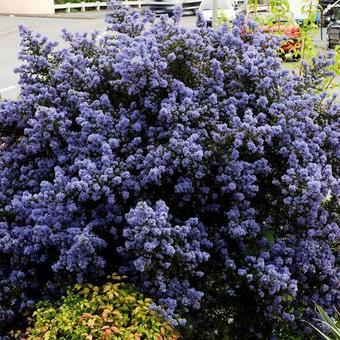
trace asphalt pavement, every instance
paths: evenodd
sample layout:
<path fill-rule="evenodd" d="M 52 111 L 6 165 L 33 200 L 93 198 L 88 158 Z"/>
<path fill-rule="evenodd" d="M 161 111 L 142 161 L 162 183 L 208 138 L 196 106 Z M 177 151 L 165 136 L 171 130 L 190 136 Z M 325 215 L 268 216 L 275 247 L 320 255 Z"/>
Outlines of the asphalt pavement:
<path fill-rule="evenodd" d="M 61 36 L 61 30 L 65 28 L 72 32 L 91 32 L 96 30 L 103 34 L 106 27 L 104 19 L 105 17 L 105 11 L 100 12 L 73 13 L 68 15 L 62 14 L 46 17 L 34 17 L 0 16 L 0 96 L 3 98 L 14 98 L 18 96 L 19 92 L 18 81 L 18 77 L 13 71 L 20 63 L 17 58 L 20 44 L 18 25 L 22 24 L 46 36 L 51 40 L 59 42 L 60 46 L 64 46 Z M 195 16 L 184 16 L 180 25 L 184 27 L 194 27 L 195 21 Z M 323 41 L 317 43 L 322 45 Z"/>
<path fill-rule="evenodd" d="M 12 70 L 20 64 L 17 57 L 20 46 L 20 40 L 19 36 L 18 25 L 22 24 L 50 38 L 51 40 L 60 42 L 62 46 L 61 31 L 64 27 L 65 28 L 73 32 L 81 31 L 81 32 L 97 30 L 103 32 L 105 29 L 104 14 L 91 17 L 87 16 L 86 19 L 81 19 L 74 16 L 70 19 L 58 17 L 40 18 L 42 17 L 27 17 L 5 16 L 0 16 L 0 95 L 4 98 L 13 98 L 17 96 L 19 91 L 18 84 L 17 86 L 18 77 Z"/>

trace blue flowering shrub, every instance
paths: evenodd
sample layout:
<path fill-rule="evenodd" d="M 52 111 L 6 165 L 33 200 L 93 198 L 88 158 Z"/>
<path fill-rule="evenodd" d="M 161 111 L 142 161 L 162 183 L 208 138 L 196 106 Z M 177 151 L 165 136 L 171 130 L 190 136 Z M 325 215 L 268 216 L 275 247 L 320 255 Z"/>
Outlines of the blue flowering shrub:
<path fill-rule="evenodd" d="M 173 17 L 161 16 L 158 20 L 149 12 L 144 16 L 120 4 L 112 3 L 105 36 L 62 32 L 68 47 L 62 48 L 21 26 L 22 43 L 20 75 L 21 95 L 17 101 L 5 101 L 0 104 L 0 330 L 4 335 L 13 327 L 20 327 L 37 301 L 60 299 L 67 285 L 89 281 L 99 286 L 110 272 L 127 274 L 133 284 L 156 302 L 152 307 L 159 311 L 189 339 L 247 339 L 275 337 L 285 339 L 312 331 L 303 320 L 312 321 L 315 315 L 314 301 L 332 315 L 339 293 L 339 275 L 336 258 L 339 241 L 338 213 L 339 191 L 339 105 L 320 90 L 332 61 L 327 55 L 320 56 L 299 75 L 283 70 L 275 56 L 280 40 L 263 35 L 253 24 L 240 19 L 230 28 L 223 26 L 214 32 L 198 15 L 197 28 L 189 30 L 178 26 L 181 13 L 177 9 Z"/>

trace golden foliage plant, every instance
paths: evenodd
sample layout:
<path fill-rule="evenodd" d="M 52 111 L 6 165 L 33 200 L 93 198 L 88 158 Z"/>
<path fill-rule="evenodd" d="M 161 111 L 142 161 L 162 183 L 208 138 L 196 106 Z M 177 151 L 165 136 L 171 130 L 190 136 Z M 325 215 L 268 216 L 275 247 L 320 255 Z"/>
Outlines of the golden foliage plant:
<path fill-rule="evenodd" d="M 171 340 L 179 339 L 176 330 L 150 308 L 152 300 L 135 291 L 133 286 L 123 282 L 121 277 L 114 274 L 109 282 L 100 287 L 91 284 L 77 285 L 71 290 L 56 305 L 49 302 L 41 302 L 37 305 L 37 309 L 33 315 L 32 326 L 27 329 L 25 338 L 35 340 L 57 340 L 102 339 L 136 340 L 140 339 Z"/>

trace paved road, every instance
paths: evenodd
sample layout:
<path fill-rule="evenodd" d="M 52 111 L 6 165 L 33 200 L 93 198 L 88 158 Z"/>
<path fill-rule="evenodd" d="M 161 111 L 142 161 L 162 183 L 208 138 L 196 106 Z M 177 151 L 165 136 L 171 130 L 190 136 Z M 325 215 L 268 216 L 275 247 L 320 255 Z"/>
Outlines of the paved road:
<path fill-rule="evenodd" d="M 23 24 L 47 36 L 52 40 L 61 42 L 60 33 L 63 28 L 66 28 L 71 31 L 91 31 L 95 30 L 104 31 L 105 25 L 102 15 L 87 20 L 83 19 L 42 18 L 0 16 L 0 93 L 3 98 L 12 98 L 18 95 L 18 87 L 16 86 L 18 77 L 12 70 L 20 64 L 17 58 L 20 42 L 18 34 L 18 25 Z"/>
<path fill-rule="evenodd" d="M 12 70 L 20 64 L 17 58 L 20 42 L 18 32 L 18 25 L 23 24 L 47 36 L 52 40 L 57 41 L 63 44 L 60 34 L 61 30 L 64 28 L 74 32 L 90 32 L 96 30 L 103 33 L 105 29 L 104 12 L 96 13 L 87 12 L 86 14 L 76 14 L 70 15 L 66 20 L 65 15 L 55 16 L 50 18 L 30 17 L 0 16 L 0 94 L 2 98 L 14 98 L 18 95 L 19 91 L 17 84 L 18 77 Z M 182 26 L 187 27 L 194 27 L 195 18 L 191 16 L 187 16 L 182 19 Z"/>

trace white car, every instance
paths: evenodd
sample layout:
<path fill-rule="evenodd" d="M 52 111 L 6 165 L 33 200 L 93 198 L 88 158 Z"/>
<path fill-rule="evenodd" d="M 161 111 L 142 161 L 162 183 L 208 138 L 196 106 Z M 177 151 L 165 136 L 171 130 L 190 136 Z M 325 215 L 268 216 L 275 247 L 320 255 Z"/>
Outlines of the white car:
<path fill-rule="evenodd" d="M 217 0 L 218 6 L 218 18 L 220 19 L 224 19 L 228 21 L 233 21 L 236 17 L 236 13 L 234 7 L 234 2 L 230 0 Z M 199 11 L 201 11 L 203 16 L 203 17 L 209 26 L 212 22 L 213 12 L 213 0 L 202 0 L 202 1 L 199 7 Z"/>
<path fill-rule="evenodd" d="M 148 8 L 154 12 L 158 15 L 163 14 L 167 14 L 172 17 L 173 12 L 176 7 L 182 7 L 184 14 L 194 14 L 198 8 L 202 0 L 141 0 L 141 6 L 143 10 Z"/>
<path fill-rule="evenodd" d="M 157 14 L 163 14 L 168 13 L 166 14 L 172 15 L 175 8 L 177 7 L 181 7 L 184 1 L 180 0 L 145 0 L 147 1 L 142 1 L 142 8 L 145 9 L 147 8 L 150 9 Z"/>

